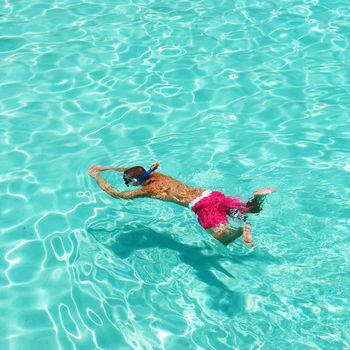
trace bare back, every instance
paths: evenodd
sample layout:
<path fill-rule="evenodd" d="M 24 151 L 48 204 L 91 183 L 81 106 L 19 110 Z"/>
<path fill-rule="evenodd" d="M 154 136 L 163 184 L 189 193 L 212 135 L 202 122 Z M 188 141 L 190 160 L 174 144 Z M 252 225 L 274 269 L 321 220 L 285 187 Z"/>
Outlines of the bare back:
<path fill-rule="evenodd" d="M 204 189 L 202 188 L 197 188 L 189 186 L 171 177 L 158 172 L 154 172 L 149 179 L 145 181 L 142 190 L 148 198 L 149 197 L 165 201 L 169 201 L 187 207 L 190 203 L 192 201 L 203 193 Z"/>

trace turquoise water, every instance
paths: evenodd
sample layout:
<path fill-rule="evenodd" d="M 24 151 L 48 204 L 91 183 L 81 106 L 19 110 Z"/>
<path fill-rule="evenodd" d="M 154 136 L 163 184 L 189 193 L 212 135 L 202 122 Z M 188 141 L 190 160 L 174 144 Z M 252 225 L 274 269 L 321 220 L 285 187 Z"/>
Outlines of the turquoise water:
<path fill-rule="evenodd" d="M 141 0 L 119 1 L 0 1 L 0 235 L 0 350 L 48 349 L 350 349 L 349 286 L 350 241 L 349 234 L 349 129 L 350 93 L 349 4 L 346 0 L 234 1 L 153 1 Z M 143 199 L 128 202 L 110 199 L 88 176 L 86 170 L 93 163 L 118 166 L 141 165 L 147 167 L 157 161 L 161 163 L 161 171 L 192 185 L 248 197 L 253 190 L 266 186 L 275 186 L 279 191 L 267 200 L 264 211 L 252 221 L 256 248 L 249 250 L 239 241 L 226 248 L 209 236 L 196 222 L 196 218 L 189 210 L 170 204 Z M 125 189 L 116 173 L 105 176 L 115 185 Z"/>

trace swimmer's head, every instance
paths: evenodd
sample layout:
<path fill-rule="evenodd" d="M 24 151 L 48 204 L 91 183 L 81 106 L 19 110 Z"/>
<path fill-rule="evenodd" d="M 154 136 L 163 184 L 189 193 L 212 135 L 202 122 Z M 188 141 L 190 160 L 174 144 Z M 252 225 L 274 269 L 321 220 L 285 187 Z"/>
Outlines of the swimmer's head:
<path fill-rule="evenodd" d="M 129 168 L 128 170 L 124 171 L 123 178 L 126 186 L 136 186 L 140 185 L 139 181 L 137 179 L 142 177 L 146 172 L 146 171 L 143 167 L 139 166 L 134 166 L 136 167 Z"/>
<path fill-rule="evenodd" d="M 137 186 L 141 185 L 144 181 L 148 179 L 151 173 L 155 170 L 156 170 L 159 165 L 159 163 L 155 163 L 147 172 L 143 167 L 139 166 L 137 166 L 127 169 L 129 170 L 124 171 L 123 178 L 126 186 Z"/>

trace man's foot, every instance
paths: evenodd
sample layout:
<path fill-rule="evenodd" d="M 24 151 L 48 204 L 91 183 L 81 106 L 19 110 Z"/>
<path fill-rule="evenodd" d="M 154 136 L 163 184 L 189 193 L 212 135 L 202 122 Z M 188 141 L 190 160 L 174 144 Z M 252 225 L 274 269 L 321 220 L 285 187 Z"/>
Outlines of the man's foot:
<path fill-rule="evenodd" d="M 243 231 L 243 235 L 242 237 L 243 241 L 247 246 L 252 247 L 254 245 L 253 242 L 252 235 L 252 231 L 251 224 L 248 224 L 244 226 Z"/>
<path fill-rule="evenodd" d="M 247 202 L 246 206 L 249 210 L 250 213 L 254 213 L 255 214 L 259 213 L 262 209 L 262 205 L 266 197 L 266 195 L 270 194 L 276 191 L 273 187 L 266 187 L 253 192 L 254 197 L 250 200 Z"/>
<path fill-rule="evenodd" d="M 267 188 L 263 188 L 258 190 L 254 192 L 253 193 L 254 196 L 264 196 L 268 194 L 270 194 L 276 191 L 276 189 L 272 187 L 265 187 Z"/>

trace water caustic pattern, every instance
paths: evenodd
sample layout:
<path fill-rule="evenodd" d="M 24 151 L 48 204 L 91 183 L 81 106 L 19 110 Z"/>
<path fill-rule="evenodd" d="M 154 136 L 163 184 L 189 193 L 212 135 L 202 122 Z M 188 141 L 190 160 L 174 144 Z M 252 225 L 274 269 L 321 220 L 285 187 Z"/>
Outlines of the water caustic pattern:
<path fill-rule="evenodd" d="M 350 91 L 349 6 L 346 0 L 232 1 L 149 1 L 145 0 L 113 1 L 20 1 L 4 0 L 0 7 L 0 252 L 0 349 L 20 350 L 27 349 L 347 349 L 350 341 L 349 297 L 349 129 Z M 246 196 L 255 189 L 269 185 L 280 190 L 267 201 L 264 211 L 254 221 L 255 249 L 250 251 L 238 242 L 226 248 L 203 232 L 190 210 L 142 198 L 133 202 L 113 200 L 100 191 L 85 172 L 92 163 L 124 165 L 142 164 L 146 167 L 159 160 L 162 171 L 190 184 Z M 116 173 L 106 175 L 115 186 L 123 186 Z"/>

